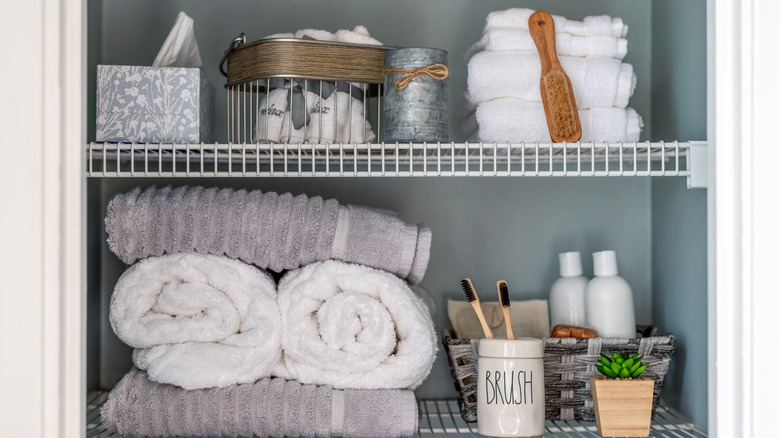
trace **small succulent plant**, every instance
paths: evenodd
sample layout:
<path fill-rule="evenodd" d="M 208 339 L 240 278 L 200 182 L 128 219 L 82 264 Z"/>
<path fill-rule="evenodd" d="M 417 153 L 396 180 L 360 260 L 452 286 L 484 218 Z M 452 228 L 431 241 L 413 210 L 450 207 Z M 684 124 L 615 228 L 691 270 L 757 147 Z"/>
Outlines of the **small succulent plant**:
<path fill-rule="evenodd" d="M 602 352 L 598 363 L 595 366 L 600 373 L 609 378 L 616 379 L 631 379 L 639 377 L 647 368 L 647 364 L 643 364 L 640 360 L 644 357 L 636 354 L 630 356 L 626 354 L 613 353 L 611 358 Z"/>

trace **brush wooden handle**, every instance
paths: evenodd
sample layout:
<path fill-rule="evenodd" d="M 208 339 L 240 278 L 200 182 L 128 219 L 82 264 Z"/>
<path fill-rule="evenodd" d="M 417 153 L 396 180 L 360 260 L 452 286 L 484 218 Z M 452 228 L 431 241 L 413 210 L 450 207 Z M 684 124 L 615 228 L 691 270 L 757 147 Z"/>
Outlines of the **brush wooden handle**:
<path fill-rule="evenodd" d="M 540 90 L 551 139 L 555 142 L 577 142 L 581 137 L 582 131 L 573 91 L 568 77 L 565 73 L 558 59 L 556 50 L 554 22 L 550 14 L 544 11 L 537 11 L 530 16 L 528 24 L 530 33 L 539 53 L 541 64 Z M 575 126 L 570 134 L 560 134 L 553 127 L 553 112 L 548 97 L 548 92 L 545 77 L 552 72 L 560 72 L 565 79 L 565 85 L 571 104 Z"/>
<path fill-rule="evenodd" d="M 494 338 L 491 330 L 487 323 L 483 314 L 479 300 L 471 301 L 471 304 L 474 309 L 481 324 L 486 338 Z"/>
<path fill-rule="evenodd" d="M 510 308 L 508 307 L 502 307 L 504 316 L 505 326 L 506 326 L 507 338 L 509 340 L 515 339 L 512 328 L 511 324 L 510 313 Z"/>

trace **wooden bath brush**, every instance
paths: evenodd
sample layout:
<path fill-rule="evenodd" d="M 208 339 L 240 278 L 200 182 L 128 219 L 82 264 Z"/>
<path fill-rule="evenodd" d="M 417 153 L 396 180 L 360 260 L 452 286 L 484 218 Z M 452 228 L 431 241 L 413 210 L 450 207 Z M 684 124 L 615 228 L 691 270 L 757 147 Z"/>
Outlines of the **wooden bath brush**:
<path fill-rule="evenodd" d="M 544 11 L 538 11 L 529 16 L 529 30 L 539 52 L 541 63 L 541 79 L 540 83 L 541 95 L 550 135 L 553 142 L 577 142 L 581 137 L 581 126 L 575 100 L 570 81 L 560 64 L 556 53 L 554 24 L 551 15 Z"/>

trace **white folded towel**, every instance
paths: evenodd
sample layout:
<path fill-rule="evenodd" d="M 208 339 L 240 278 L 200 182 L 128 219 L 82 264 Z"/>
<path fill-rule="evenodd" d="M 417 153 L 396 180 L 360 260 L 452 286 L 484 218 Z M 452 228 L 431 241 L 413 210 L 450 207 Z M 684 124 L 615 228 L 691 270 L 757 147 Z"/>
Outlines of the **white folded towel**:
<path fill-rule="evenodd" d="M 534 102 L 542 102 L 540 90 L 541 64 L 538 53 L 515 51 L 509 52 L 481 52 L 474 55 L 468 64 L 467 89 L 473 104 L 503 97 L 512 97 Z M 571 83 L 577 107 L 583 109 L 598 107 L 613 107 L 625 108 L 636 86 L 636 78 L 631 65 L 610 58 L 596 57 L 579 58 L 562 56 L 558 58 Z"/>
<path fill-rule="evenodd" d="M 542 103 L 535 103 L 512 98 L 504 98 L 478 104 L 475 111 L 466 118 L 463 128 L 469 141 L 480 141 L 488 143 L 550 142 L 551 140 Z M 592 108 L 587 110 L 579 110 L 582 132 L 581 142 L 638 142 L 642 126 L 642 119 L 633 108 Z"/>
<path fill-rule="evenodd" d="M 146 370 L 153 381 L 172 384 L 188 389 L 223 387 L 234 384 L 251 382 L 269 375 L 280 358 L 280 318 L 273 279 L 265 272 L 253 266 L 222 256 L 181 253 L 145 259 L 131 266 L 120 278 L 111 297 L 109 317 L 113 330 L 124 343 L 136 348 L 132 359 L 138 368 Z"/>
<path fill-rule="evenodd" d="M 595 56 L 612 58 L 622 60 L 627 53 L 627 39 L 611 36 L 579 36 L 557 31 L 555 35 L 557 56 L 572 56 L 576 57 Z M 465 58 L 467 60 L 480 51 L 526 51 L 538 53 L 528 29 L 512 28 L 497 28 L 485 30 L 481 39 L 467 51 Z"/>
<path fill-rule="evenodd" d="M 569 20 L 564 17 L 556 15 L 552 15 L 556 31 L 582 36 L 594 36 L 598 35 L 622 38 L 626 36 L 628 28 L 623 22 L 621 18 L 603 15 L 599 16 L 587 16 L 581 21 Z M 527 8 L 514 8 L 500 11 L 496 11 L 489 13 L 486 19 L 486 30 L 503 27 L 513 28 L 528 29 L 528 21 L 530 17 L 535 11 Z"/>
<path fill-rule="evenodd" d="M 430 314 L 422 300 L 415 295 L 404 281 L 389 273 L 362 266 L 336 261 L 325 261 L 287 272 L 278 285 L 278 300 L 282 318 L 282 341 L 284 369 L 278 369 L 275 374 L 296 379 L 303 383 L 326 384 L 338 388 L 369 389 L 413 389 L 420 385 L 430 371 L 437 349 L 437 342 Z"/>

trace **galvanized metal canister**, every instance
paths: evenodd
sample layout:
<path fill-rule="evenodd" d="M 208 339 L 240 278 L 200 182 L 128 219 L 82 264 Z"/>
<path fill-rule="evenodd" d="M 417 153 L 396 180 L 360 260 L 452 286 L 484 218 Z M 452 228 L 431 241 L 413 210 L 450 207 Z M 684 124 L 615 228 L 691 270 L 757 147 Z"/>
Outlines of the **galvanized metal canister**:
<path fill-rule="evenodd" d="M 449 142 L 448 85 L 447 54 L 445 50 L 433 48 L 401 48 L 387 51 L 384 56 L 385 67 L 381 140 L 387 143 L 392 142 Z M 403 86 L 399 89 L 399 80 Z M 430 74 L 425 71 L 438 73 Z M 446 76 L 440 72 L 447 72 Z"/>

